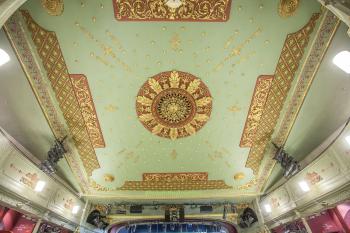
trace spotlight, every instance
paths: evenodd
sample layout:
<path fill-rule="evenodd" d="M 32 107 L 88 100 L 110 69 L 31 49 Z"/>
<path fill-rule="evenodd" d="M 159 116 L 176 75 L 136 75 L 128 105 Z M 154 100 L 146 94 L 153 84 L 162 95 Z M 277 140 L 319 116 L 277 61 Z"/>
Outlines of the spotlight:
<path fill-rule="evenodd" d="M 350 135 L 348 136 L 346 136 L 345 139 L 350 146 Z"/>
<path fill-rule="evenodd" d="M 350 74 L 350 52 L 348 51 L 341 51 L 343 52 L 339 52 L 333 59 L 333 63 L 339 68 L 348 74 Z"/>
<path fill-rule="evenodd" d="M 0 66 L 1 66 L 9 62 L 10 61 L 10 57 L 9 57 L 8 53 L 7 53 L 2 49 L 0 49 Z"/>
<path fill-rule="evenodd" d="M 34 189 L 35 192 L 42 192 L 46 184 L 46 182 L 44 181 L 39 180 L 36 184 L 35 188 Z"/>
<path fill-rule="evenodd" d="M 305 181 L 300 181 L 298 184 L 300 188 L 301 188 L 303 192 L 307 192 L 310 191 L 310 188 L 307 182 Z"/>
<path fill-rule="evenodd" d="M 271 213 L 272 211 L 271 206 L 269 204 L 265 204 L 264 206 L 265 210 L 267 213 Z"/>

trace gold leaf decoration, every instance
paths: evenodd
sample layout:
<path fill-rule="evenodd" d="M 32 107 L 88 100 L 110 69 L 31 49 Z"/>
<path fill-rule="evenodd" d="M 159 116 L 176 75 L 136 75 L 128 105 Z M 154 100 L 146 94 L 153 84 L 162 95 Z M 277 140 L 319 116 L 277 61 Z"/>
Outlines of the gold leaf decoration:
<path fill-rule="evenodd" d="M 54 16 L 58 16 L 62 15 L 64 9 L 64 5 L 63 0 L 42 0 L 41 2 L 43 7 L 47 12 L 50 15 Z"/>
<path fill-rule="evenodd" d="M 157 93 L 155 94 L 159 94 L 162 90 L 162 88 L 158 81 L 154 80 L 156 79 L 151 78 L 150 80 L 149 78 L 149 84 L 152 89 Z"/>
<path fill-rule="evenodd" d="M 187 124 L 185 127 L 185 130 L 191 135 L 195 134 L 196 133 L 195 129 L 191 124 Z"/>
<path fill-rule="evenodd" d="M 175 128 L 171 128 L 170 130 L 170 134 L 169 135 L 172 140 L 173 140 L 177 139 L 178 135 L 178 130 Z"/>
<path fill-rule="evenodd" d="M 152 129 L 152 133 L 155 134 L 159 134 L 162 130 L 164 127 L 162 125 L 158 124 Z"/>
<path fill-rule="evenodd" d="M 212 102 L 212 98 L 210 97 L 203 97 L 203 98 L 196 100 L 196 104 L 198 107 L 202 107 L 207 105 L 211 103 Z"/>
<path fill-rule="evenodd" d="M 204 126 L 210 117 L 212 106 L 212 98 L 208 89 L 201 80 L 190 74 L 178 71 L 169 71 L 158 74 L 144 83 L 139 92 L 136 99 L 136 111 L 139 119 L 146 129 L 159 136 L 168 138 L 172 140 L 192 135 Z"/>
<path fill-rule="evenodd" d="M 234 180 L 239 181 L 237 180 L 241 180 L 245 178 L 245 174 L 243 172 L 239 172 L 234 175 Z"/>
<path fill-rule="evenodd" d="M 123 21 L 201 21 L 222 22 L 228 20 L 230 13 L 231 0 L 176 0 L 176 2 L 172 1 L 156 0 L 139 1 L 131 0 L 113 0 L 115 19 Z"/>
<path fill-rule="evenodd" d="M 147 122 L 152 120 L 153 118 L 152 114 L 148 113 L 149 114 L 144 114 L 139 116 L 139 119 L 144 122 Z"/>
<path fill-rule="evenodd" d="M 299 6 L 300 0 L 280 0 L 279 7 L 278 6 L 279 15 L 282 17 L 288 17 L 294 15 Z"/>
<path fill-rule="evenodd" d="M 145 106 L 151 106 L 152 104 L 152 100 L 144 96 L 138 96 L 137 98 L 137 102 L 140 103 Z"/>
<path fill-rule="evenodd" d="M 193 80 L 189 85 L 187 88 L 187 92 L 191 94 L 195 93 L 199 87 L 200 83 L 200 80 L 196 79 L 197 80 Z"/>
<path fill-rule="evenodd" d="M 194 120 L 201 122 L 205 122 L 209 120 L 209 117 L 205 114 L 196 114 Z"/>
<path fill-rule="evenodd" d="M 142 181 L 127 181 L 117 190 L 143 191 L 163 191 L 186 190 L 211 190 L 228 189 L 232 189 L 232 186 L 227 185 L 223 180 L 208 180 L 208 172 L 189 172 L 185 173 L 144 173 Z"/>
<path fill-rule="evenodd" d="M 116 179 L 115 178 L 113 175 L 109 174 L 104 174 L 104 180 L 107 182 L 112 182 Z"/>
<path fill-rule="evenodd" d="M 180 80 L 179 75 L 177 71 L 172 71 L 169 79 L 170 83 L 170 87 L 173 88 L 178 88 L 179 86 Z"/>

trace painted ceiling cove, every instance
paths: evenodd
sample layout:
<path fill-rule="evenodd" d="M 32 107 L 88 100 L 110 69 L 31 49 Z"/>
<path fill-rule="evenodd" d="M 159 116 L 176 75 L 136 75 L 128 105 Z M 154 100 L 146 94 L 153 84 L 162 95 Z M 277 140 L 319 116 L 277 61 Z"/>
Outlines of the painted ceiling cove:
<path fill-rule="evenodd" d="M 278 10 L 279 1 L 257 0 L 252 1 L 232 0 L 230 16 L 227 22 L 135 22 L 117 21 L 114 16 L 112 1 L 64 1 L 64 10 L 60 16 L 50 16 L 39 1 L 32 0 L 22 6 L 37 24 L 44 29 L 55 33 L 69 74 L 80 74 L 86 77 L 100 129 L 103 136 L 104 146 L 93 146 L 99 166 L 92 170 L 90 180 L 93 185 L 84 195 L 94 198 L 162 199 L 193 198 L 214 198 L 256 196 L 259 192 L 254 183 L 256 177 L 251 168 L 246 167 L 249 149 L 240 147 L 242 134 L 258 77 L 262 75 L 273 75 L 287 35 L 298 31 L 306 25 L 314 13 L 320 12 L 320 5 L 315 1 L 301 1 L 295 15 L 288 17 L 280 17 Z M 187 72 L 199 78 L 209 89 L 212 99 L 212 109 L 210 117 L 206 124 L 194 135 L 174 140 L 157 136 L 146 130 L 137 117 L 135 105 L 139 90 L 148 79 L 160 73 L 174 70 Z M 182 179 L 189 179 L 191 184 L 188 189 L 180 191 L 176 189 L 170 191 L 135 188 L 144 185 L 153 180 L 165 183 L 169 176 L 158 175 L 155 177 L 144 173 L 181 173 L 170 176 L 175 183 Z M 222 189 L 201 191 L 191 188 L 201 184 L 208 188 L 217 181 L 221 184 Z M 33 38 L 30 29 L 26 31 L 27 38 Z M 314 31 L 309 38 L 310 42 L 315 35 Z M 35 55 L 38 61 L 42 61 L 39 55 Z M 316 21 L 315 32 L 320 22 Z M 31 41 L 32 48 L 38 45 Z"/>
<path fill-rule="evenodd" d="M 285 144 L 286 151 L 291 154 L 295 158 L 300 161 L 304 158 L 323 142 L 329 136 L 345 123 L 350 115 L 350 111 L 348 107 L 350 103 L 350 84 L 349 75 L 344 72 L 334 65 L 332 61 L 334 56 L 338 53 L 345 50 L 350 51 L 350 40 L 346 33 L 347 29 L 346 25 L 342 23 L 337 30 L 330 46 L 318 70 L 315 78 L 311 86 L 307 97 Z M 276 165 L 267 186 L 268 187 L 273 184 L 282 177 L 282 171 L 280 167 Z"/>
<path fill-rule="evenodd" d="M 0 126 L 18 142 L 39 160 L 44 160 L 47 156 L 47 152 L 54 141 L 54 136 L 32 91 L 25 75 L 19 63 L 16 59 L 16 55 L 12 49 L 7 37 L 3 30 L 0 30 L 0 42 L 1 48 L 5 50 L 9 55 L 11 59 L 10 62 L 0 67 Z M 70 168 L 65 160 L 61 160 L 58 165 L 58 175 L 65 179 L 67 181 L 77 190 L 79 190 L 79 186 Z"/>

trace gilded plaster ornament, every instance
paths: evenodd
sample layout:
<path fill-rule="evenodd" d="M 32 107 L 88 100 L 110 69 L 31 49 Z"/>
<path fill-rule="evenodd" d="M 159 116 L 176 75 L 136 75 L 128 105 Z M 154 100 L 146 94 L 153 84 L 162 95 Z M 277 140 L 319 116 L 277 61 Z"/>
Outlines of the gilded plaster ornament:
<path fill-rule="evenodd" d="M 294 15 L 299 6 L 300 0 L 280 0 L 279 7 L 279 15 L 282 17 L 288 17 Z"/>
<path fill-rule="evenodd" d="M 104 180 L 107 182 L 112 182 L 116 179 L 115 178 L 113 175 L 109 174 L 104 174 Z"/>
<path fill-rule="evenodd" d="M 202 21 L 209 22 L 207 21 L 223 22 L 229 19 L 231 0 L 200 0 L 202 1 L 194 0 L 149 0 L 145 1 L 125 0 L 122 1 L 118 0 L 113 0 L 114 11 L 116 19 L 122 21 Z"/>
<path fill-rule="evenodd" d="M 177 71 L 167 71 L 159 74 L 147 80 L 141 88 L 136 99 L 136 107 L 137 115 L 142 124 L 151 132 L 156 135 L 174 140 L 178 138 L 189 136 L 194 134 L 203 127 L 210 117 L 212 106 L 212 97 L 206 85 L 198 78 L 188 73 Z"/>
<path fill-rule="evenodd" d="M 64 4 L 63 0 L 42 0 L 42 5 L 45 10 L 46 10 L 48 14 L 54 16 L 58 16 L 62 15 L 64 8 Z"/>
<path fill-rule="evenodd" d="M 245 178 L 245 174 L 243 172 L 239 172 L 234 175 L 234 180 L 237 181 L 241 180 Z"/>

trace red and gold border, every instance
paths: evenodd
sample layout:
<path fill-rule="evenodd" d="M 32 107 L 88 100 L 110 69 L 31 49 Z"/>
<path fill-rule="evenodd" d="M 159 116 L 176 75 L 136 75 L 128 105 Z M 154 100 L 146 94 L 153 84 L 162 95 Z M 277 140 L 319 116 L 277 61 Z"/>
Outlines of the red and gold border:
<path fill-rule="evenodd" d="M 309 40 L 320 14 L 317 13 L 312 16 L 307 24 L 303 28 L 296 32 L 291 34 L 288 34 L 283 47 L 282 52 L 278 61 L 273 80 L 271 85 L 271 89 L 266 101 L 262 116 L 255 132 L 254 140 L 246 163 L 246 167 L 251 168 L 254 174 L 258 174 L 262 159 L 264 155 L 265 149 L 270 140 L 288 93 L 290 89 L 296 73 L 299 66 L 305 50 L 308 44 Z"/>
<path fill-rule="evenodd" d="M 85 75 L 81 74 L 69 74 L 73 87 L 74 91 L 82 113 L 82 115 L 85 121 L 85 124 L 89 133 L 90 139 L 95 149 L 96 148 L 101 148 L 105 147 L 105 144 L 102 132 L 100 126 L 96 111 L 93 100 L 90 90 L 89 86 L 88 81 Z"/>
<path fill-rule="evenodd" d="M 265 105 L 270 89 L 272 81 L 274 76 L 272 75 L 262 75 L 258 77 L 254 91 L 247 117 L 244 129 L 242 135 L 240 143 L 240 147 L 251 147 L 253 142 L 255 133 L 262 115 Z"/>
<path fill-rule="evenodd" d="M 127 181 L 117 190 L 140 191 L 165 191 L 188 190 L 205 190 L 228 189 L 232 189 L 232 186 L 228 186 L 223 180 L 208 180 L 208 173 L 204 172 L 191 172 L 189 173 L 143 173 L 143 181 Z"/>
<path fill-rule="evenodd" d="M 75 93 L 75 89 L 72 82 L 55 32 L 47 31 L 36 23 L 30 15 L 28 11 L 21 11 L 28 28 L 32 35 L 32 39 L 36 47 L 38 54 L 41 59 L 54 92 L 55 92 L 56 98 L 72 135 L 72 137 L 80 155 L 80 157 L 87 174 L 91 175 L 93 170 L 100 168 L 98 160 L 94 150 L 94 146 L 91 140 L 88 128 L 86 124 L 84 124 L 85 120 L 77 97 Z"/>
<path fill-rule="evenodd" d="M 176 8 L 173 8 L 167 5 L 167 1 L 161 0 L 146 0 L 142 1 L 136 0 L 113 0 L 114 12 L 115 18 L 120 21 L 180 21 L 203 22 L 226 22 L 229 18 L 231 7 L 231 0 L 183 0 L 179 1 L 180 5 Z"/>

